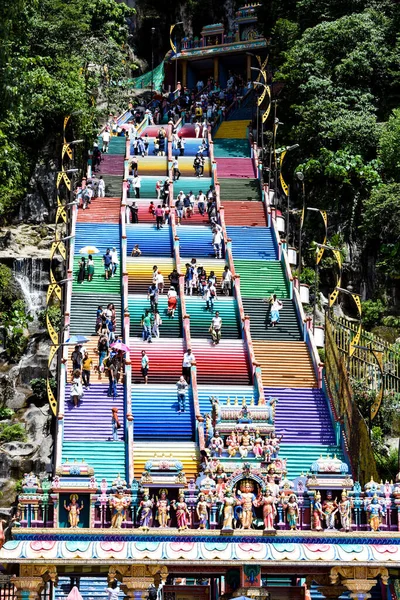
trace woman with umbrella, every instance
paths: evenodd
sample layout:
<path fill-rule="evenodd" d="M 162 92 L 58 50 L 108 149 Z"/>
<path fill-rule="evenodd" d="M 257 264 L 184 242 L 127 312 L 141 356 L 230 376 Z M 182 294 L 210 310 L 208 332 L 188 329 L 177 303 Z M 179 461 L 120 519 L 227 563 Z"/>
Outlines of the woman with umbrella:
<path fill-rule="evenodd" d="M 91 253 L 88 257 L 87 267 L 88 277 L 88 282 L 91 282 L 93 278 L 94 272 L 94 263 Z"/>

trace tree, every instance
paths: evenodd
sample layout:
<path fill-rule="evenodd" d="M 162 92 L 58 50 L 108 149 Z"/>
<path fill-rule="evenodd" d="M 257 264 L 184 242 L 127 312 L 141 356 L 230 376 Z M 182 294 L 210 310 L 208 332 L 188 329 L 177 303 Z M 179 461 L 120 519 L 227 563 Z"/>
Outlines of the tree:
<path fill-rule="evenodd" d="M 379 156 L 382 162 L 385 174 L 390 179 L 400 181 L 400 109 L 395 109 L 387 122 L 383 126 L 379 140 L 378 149 Z"/>

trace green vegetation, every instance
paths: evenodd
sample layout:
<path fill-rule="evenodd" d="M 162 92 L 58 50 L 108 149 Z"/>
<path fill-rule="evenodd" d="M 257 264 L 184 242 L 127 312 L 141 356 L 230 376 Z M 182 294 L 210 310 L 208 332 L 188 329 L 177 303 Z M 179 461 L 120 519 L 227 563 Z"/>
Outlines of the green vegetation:
<path fill-rule="evenodd" d="M 14 416 L 14 412 L 12 409 L 5 407 L 1 407 L 0 410 L 0 420 L 6 420 L 11 418 Z"/>
<path fill-rule="evenodd" d="M 29 324 L 34 319 L 28 314 L 27 314 L 23 300 L 16 300 L 11 306 L 9 310 L 4 311 L 1 315 L 1 320 L 6 332 L 6 347 L 5 351 L 8 359 L 13 362 L 18 360 L 22 355 L 26 348 L 28 343 L 28 328 Z"/>
<path fill-rule="evenodd" d="M 121 90 L 115 83 L 130 73 L 132 53 L 127 45 L 129 30 L 125 19 L 131 12 L 124 3 L 118 3 L 113 0 L 43 0 L 39 1 L 16 0 L 2 5 L 0 66 L 0 221 L 10 216 L 23 196 L 38 149 L 50 140 L 60 145 L 62 125 L 65 115 L 74 114 L 72 135 L 91 142 L 97 124 L 98 114 L 95 103 L 101 99 L 106 111 L 116 108 L 114 104 L 117 93 L 120 97 L 118 102 L 123 102 Z M 88 148 L 82 150 L 82 157 Z"/>
<path fill-rule="evenodd" d="M 0 424 L 0 443 L 5 443 L 17 441 L 25 442 L 27 438 L 24 426 L 20 423 L 16 423 L 11 425 Z"/>
<path fill-rule="evenodd" d="M 46 319 L 46 315 L 48 315 L 50 322 L 56 331 L 60 331 L 62 322 L 62 317 L 61 310 L 59 305 L 53 305 L 41 311 L 38 316 L 38 320 L 41 326 L 45 328 L 47 327 Z"/>
<path fill-rule="evenodd" d="M 43 378 L 35 378 L 30 381 L 30 385 L 32 389 L 34 399 L 38 402 L 47 402 L 47 380 Z M 52 378 L 50 381 L 50 386 L 53 392 L 56 393 L 56 381 Z"/>

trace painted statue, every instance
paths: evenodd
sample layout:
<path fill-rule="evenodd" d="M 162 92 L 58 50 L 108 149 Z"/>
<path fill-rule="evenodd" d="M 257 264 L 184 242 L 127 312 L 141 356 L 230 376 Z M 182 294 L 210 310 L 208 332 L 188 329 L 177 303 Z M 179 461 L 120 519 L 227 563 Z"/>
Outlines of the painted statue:
<path fill-rule="evenodd" d="M 157 510 L 156 518 L 159 524 L 159 526 L 163 528 L 168 527 L 168 522 L 170 518 L 170 504 L 167 498 L 168 493 L 166 489 L 160 489 L 160 498 L 158 499 L 156 504 Z"/>
<path fill-rule="evenodd" d="M 200 492 L 196 506 L 196 513 L 198 518 L 199 524 L 199 529 L 204 529 L 208 528 L 208 506 L 204 494 Z"/>
<path fill-rule="evenodd" d="M 148 494 L 144 494 L 143 499 L 139 505 L 140 518 L 139 519 L 139 526 L 141 530 L 147 531 L 152 525 L 153 518 L 152 511 L 154 502 L 149 496 Z"/>
<path fill-rule="evenodd" d="M 316 531 L 320 531 L 323 529 L 322 524 L 323 513 L 321 499 L 321 495 L 319 491 L 317 491 L 314 497 L 312 505 L 312 529 Z"/>
<path fill-rule="evenodd" d="M 274 450 L 274 448 L 269 437 L 266 437 L 264 443 L 263 451 L 264 455 L 264 458 L 265 462 L 269 464 L 271 462 L 271 458 Z"/>
<path fill-rule="evenodd" d="M 270 443 L 272 447 L 272 453 L 271 458 L 278 458 L 278 456 L 280 449 L 280 443 L 282 439 L 282 435 L 278 438 L 272 431 L 270 438 Z"/>
<path fill-rule="evenodd" d="M 129 505 L 131 500 L 129 496 L 125 495 L 122 488 L 117 488 L 117 492 L 110 498 L 109 503 L 112 512 L 111 519 L 111 528 L 121 529 L 124 521 L 126 521 L 127 509 Z"/>
<path fill-rule="evenodd" d="M 247 458 L 248 454 L 248 452 L 252 450 L 252 442 L 251 437 L 249 431 L 247 427 L 245 427 L 241 436 L 239 450 L 239 452 L 242 458 Z"/>
<path fill-rule="evenodd" d="M 372 531 L 379 531 L 382 520 L 382 516 L 384 516 L 385 512 L 383 506 L 379 502 L 378 498 L 375 493 L 370 503 L 366 508 L 368 515 L 369 524 Z"/>
<path fill-rule="evenodd" d="M 210 470 L 206 469 L 204 473 L 205 476 L 201 479 L 200 486 L 201 492 L 205 494 L 207 496 L 213 497 L 216 490 L 216 485 L 214 480 L 211 476 Z"/>
<path fill-rule="evenodd" d="M 264 531 L 275 531 L 274 522 L 277 514 L 276 505 L 276 500 L 272 494 L 271 490 L 267 489 L 264 495 L 257 501 L 256 505 L 264 507 L 263 508 Z"/>
<path fill-rule="evenodd" d="M 338 510 L 340 518 L 341 524 L 341 530 L 347 532 L 351 531 L 351 512 L 352 504 L 351 499 L 349 499 L 345 490 L 344 489 L 341 495 L 341 499 L 338 505 Z"/>
<path fill-rule="evenodd" d="M 216 492 L 219 498 L 222 499 L 224 495 L 224 491 L 226 486 L 227 476 L 222 465 L 218 464 L 216 471 L 215 477 L 216 483 Z"/>
<path fill-rule="evenodd" d="M 297 498 L 295 494 L 290 494 L 288 498 L 282 497 L 282 504 L 286 512 L 286 517 L 290 530 L 297 530 L 299 519 L 299 509 L 297 501 Z"/>
<path fill-rule="evenodd" d="M 223 525 L 222 530 L 233 530 L 234 508 L 236 504 L 236 499 L 234 498 L 230 489 L 226 489 L 224 498 L 223 503 L 224 507 L 223 508 Z"/>
<path fill-rule="evenodd" d="M 77 528 L 79 525 L 80 513 L 83 508 L 83 501 L 79 506 L 78 502 L 79 496 L 76 494 L 71 494 L 70 499 L 70 503 L 68 506 L 64 500 L 64 506 L 65 510 L 69 513 L 68 518 L 69 526 L 72 528 Z"/>
<path fill-rule="evenodd" d="M 218 398 L 213 396 L 209 398 L 212 406 L 211 417 L 212 415 L 212 423 L 214 428 L 221 420 L 221 409 Z"/>
<path fill-rule="evenodd" d="M 216 431 L 210 442 L 210 448 L 213 455 L 218 454 L 216 455 L 221 456 L 224 448 L 224 442 L 220 435 L 218 431 Z"/>
<path fill-rule="evenodd" d="M 253 451 L 254 455 L 258 458 L 262 458 L 264 451 L 264 447 L 262 438 L 259 431 L 257 429 L 253 447 Z"/>
<path fill-rule="evenodd" d="M 226 440 L 228 454 L 231 458 L 232 457 L 236 456 L 239 446 L 238 438 L 235 432 L 236 431 L 232 431 L 230 435 L 228 436 Z"/>
<path fill-rule="evenodd" d="M 332 493 L 328 490 L 327 495 L 322 507 L 325 521 L 326 525 L 326 530 L 335 530 L 335 516 L 338 510 L 338 506 L 337 501 L 332 499 Z"/>
<path fill-rule="evenodd" d="M 214 434 L 211 415 L 209 413 L 205 414 L 205 422 L 206 436 L 206 440 L 208 444 L 211 440 Z"/>
<path fill-rule="evenodd" d="M 190 514 L 186 503 L 184 494 L 180 494 L 177 502 L 174 500 L 172 500 L 172 504 L 176 512 L 177 522 L 179 532 L 180 531 L 188 529 L 188 526 L 190 522 Z"/>
<path fill-rule="evenodd" d="M 239 518 L 243 529 L 251 529 L 253 521 L 253 508 L 256 501 L 256 497 L 254 493 L 254 483 L 250 480 L 242 480 L 240 485 L 240 489 L 237 493 L 236 504 L 240 506 L 241 508 L 240 514 Z"/>

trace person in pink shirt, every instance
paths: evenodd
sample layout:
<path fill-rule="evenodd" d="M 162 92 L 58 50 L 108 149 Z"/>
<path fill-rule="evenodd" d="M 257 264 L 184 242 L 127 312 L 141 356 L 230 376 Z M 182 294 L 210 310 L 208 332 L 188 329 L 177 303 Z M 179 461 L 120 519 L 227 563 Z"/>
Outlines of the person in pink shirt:
<path fill-rule="evenodd" d="M 156 225 L 157 229 L 159 229 L 163 227 L 162 223 L 163 223 L 164 210 L 163 209 L 159 204 L 155 210 L 156 221 Z"/>

